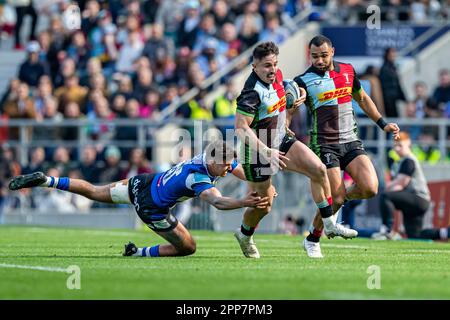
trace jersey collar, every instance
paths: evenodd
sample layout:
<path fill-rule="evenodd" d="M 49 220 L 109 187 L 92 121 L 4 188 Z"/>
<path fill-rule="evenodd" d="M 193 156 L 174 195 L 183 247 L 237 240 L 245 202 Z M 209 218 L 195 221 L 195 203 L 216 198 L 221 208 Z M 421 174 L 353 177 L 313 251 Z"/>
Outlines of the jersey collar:
<path fill-rule="evenodd" d="M 265 82 L 258 76 L 254 70 L 252 70 L 252 72 L 259 82 L 263 84 L 266 88 L 270 88 L 270 85 L 272 85 Z"/>

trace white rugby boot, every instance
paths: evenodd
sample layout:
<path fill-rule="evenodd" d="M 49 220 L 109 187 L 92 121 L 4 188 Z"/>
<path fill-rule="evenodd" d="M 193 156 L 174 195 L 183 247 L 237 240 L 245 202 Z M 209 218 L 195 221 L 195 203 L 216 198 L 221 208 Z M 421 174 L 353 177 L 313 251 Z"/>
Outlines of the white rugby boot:
<path fill-rule="evenodd" d="M 345 239 L 351 239 L 357 237 L 358 233 L 356 230 L 348 228 L 340 224 L 334 222 L 332 217 L 327 218 L 323 219 L 324 229 L 325 235 L 330 239 L 339 236 Z"/>
<path fill-rule="evenodd" d="M 309 258 L 323 258 L 323 256 L 321 252 L 320 242 L 315 242 L 309 241 L 305 238 L 303 242 L 303 247 L 307 254 Z"/>
<path fill-rule="evenodd" d="M 257 248 L 255 243 L 253 240 L 253 236 L 247 236 L 242 233 L 239 227 L 236 231 L 235 231 L 234 235 L 238 242 L 245 257 L 250 258 L 260 258 L 260 255 Z"/>

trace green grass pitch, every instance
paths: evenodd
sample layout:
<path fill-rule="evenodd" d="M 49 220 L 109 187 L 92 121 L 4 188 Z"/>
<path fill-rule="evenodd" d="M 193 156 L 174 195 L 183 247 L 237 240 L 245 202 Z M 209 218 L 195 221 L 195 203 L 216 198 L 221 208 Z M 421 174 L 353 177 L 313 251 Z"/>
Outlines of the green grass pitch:
<path fill-rule="evenodd" d="M 450 244 L 413 241 L 384 242 L 362 239 L 346 240 L 338 239 L 322 239 L 322 248 L 325 258 L 317 260 L 307 258 L 300 245 L 302 237 L 296 236 L 256 234 L 255 238 L 262 258 L 254 261 L 244 258 L 232 234 L 201 231 L 192 231 L 197 243 L 197 251 L 193 256 L 173 258 L 144 258 L 122 257 L 123 244 L 132 239 L 139 247 L 162 243 L 161 239 L 150 231 L 0 226 L 0 299 L 327 299 L 450 299 Z M 81 289 L 69 290 L 66 285 L 69 274 L 62 271 L 70 265 L 79 265 L 81 273 Z M 381 289 L 368 289 L 368 278 L 375 275 L 367 271 L 372 264 L 379 267 Z M 45 269 L 29 269 L 41 267 Z"/>

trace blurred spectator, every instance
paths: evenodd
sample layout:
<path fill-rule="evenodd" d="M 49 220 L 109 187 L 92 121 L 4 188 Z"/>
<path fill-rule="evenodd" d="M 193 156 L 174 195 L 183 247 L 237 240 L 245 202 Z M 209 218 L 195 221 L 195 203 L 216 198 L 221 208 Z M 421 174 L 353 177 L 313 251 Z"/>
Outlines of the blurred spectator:
<path fill-rule="evenodd" d="M 21 174 L 21 168 L 18 162 L 14 160 L 15 156 L 11 148 L 6 144 L 0 145 L 0 224 L 4 223 L 3 222 L 3 212 L 7 199 L 9 191 L 8 186 L 9 180 L 13 177 Z"/>
<path fill-rule="evenodd" d="M 229 23 L 233 23 L 235 17 L 234 17 L 233 13 L 229 10 L 229 6 L 226 1 L 222 0 L 218 0 L 214 2 L 213 7 L 211 12 L 213 15 L 215 22 L 216 25 L 221 28 L 224 24 Z"/>
<path fill-rule="evenodd" d="M 169 38 L 164 38 L 164 27 L 160 24 L 156 23 L 151 25 L 150 26 L 150 34 L 146 42 L 143 50 L 142 55 L 147 57 L 150 61 L 154 61 L 160 56 L 166 56 L 174 59 L 175 50 L 173 41 Z"/>
<path fill-rule="evenodd" d="M 36 111 L 33 98 L 30 97 L 29 86 L 25 83 L 20 83 L 17 89 L 17 96 L 14 100 L 10 100 L 5 103 L 3 112 L 8 118 L 13 119 L 36 119 Z M 9 138 L 14 140 L 19 138 L 19 127 L 10 127 L 9 134 Z M 28 130 L 28 134 L 30 134 L 32 130 Z"/>
<path fill-rule="evenodd" d="M 133 86 L 134 88 L 132 96 L 136 98 L 140 103 L 143 103 L 145 95 L 145 93 L 153 88 L 153 74 L 151 69 L 149 68 L 142 68 L 137 71 L 137 76 L 136 81 Z"/>
<path fill-rule="evenodd" d="M 67 77 L 64 82 L 66 84 L 56 89 L 54 95 L 58 99 L 59 103 L 59 110 L 64 110 L 64 106 L 71 102 L 76 102 L 83 109 L 85 105 L 88 92 L 88 89 L 79 85 L 79 77 L 75 74 L 74 74 Z"/>
<path fill-rule="evenodd" d="M 201 20 L 200 11 L 200 5 L 198 0 L 188 0 L 185 4 L 185 10 L 183 15 L 183 19 L 180 23 L 176 32 L 177 36 L 177 46 L 186 46 L 193 49 L 197 36 L 198 30 L 198 26 Z"/>
<path fill-rule="evenodd" d="M 142 118 L 153 118 L 154 114 L 156 114 L 159 110 L 159 108 L 160 96 L 158 91 L 154 89 L 150 89 L 152 90 L 147 91 L 144 98 L 144 103 L 139 106 L 139 117 Z"/>
<path fill-rule="evenodd" d="M 251 47 L 258 42 L 259 38 L 259 33 L 257 24 L 253 18 L 251 17 L 246 16 L 242 21 L 241 26 L 237 28 L 239 30 L 239 34 L 238 37 L 241 41 L 243 45 L 243 50 L 247 49 Z"/>
<path fill-rule="evenodd" d="M 94 101 L 94 109 L 88 112 L 87 118 L 93 120 L 105 120 L 108 122 L 104 123 L 91 124 L 88 128 L 88 133 L 93 140 L 105 141 L 109 140 L 114 136 L 112 120 L 115 119 L 115 114 L 111 111 L 107 98 L 101 97 Z"/>
<path fill-rule="evenodd" d="M 90 0 L 85 3 L 85 8 L 82 13 L 82 18 L 81 29 L 85 35 L 89 37 L 92 30 L 97 26 L 99 13 L 101 8 L 99 2 L 95 0 Z"/>
<path fill-rule="evenodd" d="M 43 112 L 45 100 L 50 98 L 53 99 L 53 88 L 50 77 L 46 75 L 43 75 L 45 76 L 40 77 L 37 90 L 35 92 L 35 107 L 38 114 L 38 115 L 43 116 Z"/>
<path fill-rule="evenodd" d="M 196 98 L 192 99 L 183 105 L 177 110 L 179 115 L 186 119 L 201 120 L 211 120 L 212 116 L 211 111 L 207 109 L 203 103 L 203 99 L 207 92 L 208 91 L 202 90 L 197 96 Z"/>
<path fill-rule="evenodd" d="M 116 62 L 116 70 L 120 72 L 129 73 L 133 72 L 133 61 L 138 58 L 141 54 L 144 45 L 140 36 L 138 32 L 133 32 L 129 34 L 129 35 L 127 40 L 121 48 L 119 52 L 117 61 Z"/>
<path fill-rule="evenodd" d="M 112 100 L 116 95 L 120 95 L 124 96 L 126 100 L 130 99 L 133 95 L 133 85 L 131 77 L 127 75 L 121 75 L 117 78 L 118 84 L 118 88 L 114 95 L 113 94 Z"/>
<path fill-rule="evenodd" d="M 242 51 L 242 44 L 240 39 L 239 41 L 236 27 L 231 23 L 225 23 L 222 27 L 220 31 L 220 39 L 222 40 L 224 48 L 224 52 L 223 53 L 228 61 L 229 61 L 238 56 Z"/>
<path fill-rule="evenodd" d="M 84 118 L 84 115 L 81 113 L 79 104 L 75 102 L 70 102 L 65 106 L 64 111 L 64 118 L 68 120 L 79 120 Z M 78 127 L 73 127 L 69 126 L 71 127 L 66 127 L 62 128 L 62 136 L 63 140 L 78 140 L 80 136 Z M 83 130 L 83 128 L 80 129 Z"/>
<path fill-rule="evenodd" d="M 190 86 L 200 87 L 205 79 L 206 78 L 205 74 L 197 61 L 190 63 L 188 70 L 187 79 Z M 204 62 L 203 67 L 208 68 L 208 72 L 214 72 L 217 68 L 218 64 L 214 53 L 214 57 L 211 53 L 215 50 L 207 48 L 206 51 L 209 51 L 205 57 L 199 62 Z M 181 90 L 180 91 L 180 95 L 182 95 Z"/>
<path fill-rule="evenodd" d="M 164 28 L 165 32 L 165 36 L 169 37 L 174 41 L 176 41 L 178 27 L 182 20 L 184 15 L 184 11 L 186 0 L 173 0 L 171 1 L 162 1 L 157 11 L 156 16 L 156 23 L 161 24 Z"/>
<path fill-rule="evenodd" d="M 72 34 L 71 41 L 67 49 L 67 57 L 72 58 L 76 65 L 79 70 L 86 70 L 88 60 L 90 56 L 89 50 L 85 36 L 82 31 L 77 31 Z"/>
<path fill-rule="evenodd" d="M 68 149 L 62 146 L 58 146 L 60 147 L 57 147 L 53 154 L 52 160 L 51 167 L 55 169 L 59 172 L 57 176 L 67 176 L 69 171 L 75 166 L 71 163 L 71 161 L 70 154 Z M 54 176 L 55 175 L 50 174 L 50 175 Z"/>
<path fill-rule="evenodd" d="M 235 21 L 236 29 L 241 30 L 245 20 L 246 22 L 247 18 L 249 20 L 245 23 L 251 23 L 254 27 L 256 32 L 259 33 L 263 30 L 264 26 L 264 20 L 263 18 L 258 11 L 258 2 L 254 0 L 249 0 L 245 5 L 244 11 L 243 14 L 239 15 Z"/>
<path fill-rule="evenodd" d="M 19 79 L 27 84 L 32 87 L 37 87 L 39 78 L 44 75 L 49 75 L 49 68 L 46 63 L 42 62 L 39 57 L 40 47 L 39 43 L 36 41 L 31 41 L 26 48 L 28 56 L 27 60 L 20 66 L 19 71 Z"/>
<path fill-rule="evenodd" d="M 387 117 L 398 117 L 399 115 L 397 103 L 399 100 L 406 101 L 405 95 L 401 86 L 398 73 L 395 64 L 396 54 L 396 50 L 393 48 L 387 48 L 384 55 L 384 62 L 381 68 L 379 77 L 381 82 L 385 111 Z"/>
<path fill-rule="evenodd" d="M 215 120 L 216 119 L 233 120 L 235 116 L 237 104 L 236 101 L 238 94 L 234 85 L 233 81 L 228 81 L 226 85 L 226 91 L 215 100 L 213 104 L 212 110 L 212 114 Z M 221 131 L 224 140 L 226 137 L 226 130 L 233 130 L 235 124 L 227 125 L 222 125 L 217 128 Z"/>
<path fill-rule="evenodd" d="M 433 98 L 429 97 L 426 84 L 421 81 L 415 82 L 414 88 L 415 96 L 413 100 L 415 107 L 415 118 L 419 119 L 430 118 L 438 118 L 442 116 L 442 112 L 438 108 L 437 104 L 434 102 Z M 431 134 L 436 140 L 438 137 L 438 128 L 433 126 L 429 127 L 422 127 L 422 132 L 427 134 Z"/>
<path fill-rule="evenodd" d="M 418 139 L 422 132 L 422 126 L 418 125 L 409 125 L 407 126 L 402 126 L 402 131 L 408 132 L 409 133 L 412 140 L 414 141 Z M 411 101 L 406 104 L 405 117 L 408 118 L 412 119 L 416 119 L 416 104 L 412 101 Z"/>
<path fill-rule="evenodd" d="M 161 4 L 161 2 L 165 2 L 164 1 L 158 0 L 144 0 L 142 6 L 143 11 L 144 15 L 144 23 L 147 24 L 151 24 L 155 23 L 158 10 Z"/>
<path fill-rule="evenodd" d="M 117 117 L 122 118 L 126 118 L 127 116 L 125 111 L 126 107 L 127 100 L 123 94 L 116 94 L 112 100 L 111 108 L 114 113 L 115 113 Z"/>
<path fill-rule="evenodd" d="M 162 100 L 160 104 L 159 109 L 161 111 L 163 110 L 172 103 L 178 100 L 179 96 L 178 95 L 178 89 L 177 85 L 173 84 L 167 87 L 165 92 L 162 98 Z"/>
<path fill-rule="evenodd" d="M 102 65 L 100 59 L 96 57 L 92 57 L 87 61 L 87 65 L 86 70 L 84 70 L 80 71 L 80 85 L 85 86 L 89 86 L 89 80 L 92 76 L 96 74 L 101 73 L 103 74 Z"/>
<path fill-rule="evenodd" d="M 88 94 L 94 91 L 98 91 L 102 93 L 102 96 L 108 98 L 110 95 L 108 88 L 107 89 L 107 84 L 105 76 L 101 73 L 98 73 L 91 75 L 89 79 L 89 92 Z"/>
<path fill-rule="evenodd" d="M 303 226 L 305 222 L 303 218 L 296 218 L 291 215 L 292 214 L 287 214 L 281 222 L 280 225 L 281 232 L 284 234 L 291 235 L 296 235 L 299 233 L 299 229 Z"/>
<path fill-rule="evenodd" d="M 21 174 L 28 174 L 39 171 L 44 172 L 45 170 L 45 153 L 44 148 L 40 147 L 37 147 L 31 151 L 31 157 L 30 161 L 26 167 L 24 167 Z"/>
<path fill-rule="evenodd" d="M 202 50 L 200 55 L 196 58 L 196 62 L 202 74 L 206 77 L 214 73 L 222 68 L 226 63 L 226 58 L 218 52 L 219 42 L 216 38 L 209 37 L 203 44 Z"/>
<path fill-rule="evenodd" d="M 60 85 L 56 81 L 56 76 L 60 68 L 61 61 L 63 61 L 65 57 L 64 49 L 66 48 L 68 44 L 69 38 L 66 33 L 62 24 L 60 16 L 51 16 L 50 25 L 50 31 L 52 38 L 47 54 L 47 60 L 50 66 L 50 70 L 53 82 L 56 88 Z M 60 84 L 63 84 L 63 79 L 61 79 Z"/>
<path fill-rule="evenodd" d="M 216 29 L 214 18 L 212 14 L 206 14 L 201 17 L 201 19 L 193 47 L 192 55 L 196 56 L 201 53 L 201 51 L 206 47 L 205 43 L 211 39 L 217 40 L 216 36 L 218 35 L 217 27 Z M 216 50 L 218 50 L 219 42 L 216 45 Z"/>
<path fill-rule="evenodd" d="M 29 34 L 29 40 L 35 40 L 35 33 L 38 17 L 33 5 L 33 0 L 8 0 L 9 4 L 15 7 L 16 13 L 16 22 L 14 36 L 15 34 L 15 48 L 20 50 L 23 49 L 20 39 L 20 35 L 24 18 L 27 15 L 31 17 L 31 22 Z"/>
<path fill-rule="evenodd" d="M 379 70 L 373 66 L 369 64 L 364 73 L 360 77 L 361 80 L 368 80 L 370 87 L 370 96 L 373 101 L 377 107 L 378 111 L 383 115 L 385 115 L 385 109 L 384 105 L 382 89 L 379 77 Z"/>
<path fill-rule="evenodd" d="M 444 112 L 447 108 L 450 101 L 450 71 L 447 69 L 442 69 L 439 73 L 439 84 L 436 88 L 433 94 L 434 101 L 438 104 L 438 108 Z M 447 109 L 447 117 L 450 117 L 450 112 L 449 114 Z"/>
<path fill-rule="evenodd" d="M 121 177 L 120 175 L 122 170 L 119 165 L 120 164 L 121 156 L 120 150 L 114 146 L 110 146 L 106 148 L 104 156 L 105 160 L 105 166 L 101 171 L 98 179 L 100 183 L 109 183 L 112 181 L 119 181 Z"/>
<path fill-rule="evenodd" d="M 155 60 L 153 62 L 152 67 L 153 73 L 153 77 L 156 83 L 161 86 L 165 86 L 166 85 L 174 80 L 175 71 L 176 69 L 176 65 L 173 59 L 162 50 L 161 49 L 157 49 Z"/>
<path fill-rule="evenodd" d="M 18 88 L 20 84 L 20 80 L 16 79 L 11 79 L 7 88 L 1 99 L 0 104 L 0 113 L 3 113 L 5 104 L 8 101 L 12 101 L 16 99 L 17 99 L 18 93 Z"/>
<path fill-rule="evenodd" d="M 137 127 L 134 125 L 130 126 L 123 126 L 117 127 L 115 135 L 114 140 L 125 141 L 138 141 L 138 136 Z M 126 102 L 125 112 L 126 112 L 127 119 L 133 119 L 138 120 L 140 117 L 139 102 L 135 99 L 131 99 Z M 130 147 L 120 147 L 121 153 L 123 154 L 124 158 L 128 158 L 129 153 L 131 149 Z"/>
<path fill-rule="evenodd" d="M 45 31 L 41 31 L 38 35 L 38 39 L 37 40 L 40 47 L 39 57 L 40 61 L 42 61 L 48 63 L 48 51 L 49 51 L 52 39 L 52 36 L 48 30 L 43 30 Z M 49 70 L 47 71 L 50 72 L 50 66 L 48 65 Z"/>
<path fill-rule="evenodd" d="M 63 120 L 63 116 L 58 110 L 58 106 L 57 101 L 54 97 L 49 97 L 44 100 L 43 110 L 43 114 L 38 116 L 37 119 L 39 121 L 45 120 L 54 124 L 56 124 Z M 61 139 L 61 128 L 57 126 L 45 125 L 47 126 L 38 126 L 34 127 L 33 132 L 33 140 L 52 140 L 56 142 Z"/>
<path fill-rule="evenodd" d="M 187 47 L 181 47 L 178 51 L 175 62 L 176 62 L 175 79 L 178 79 L 178 81 L 187 81 L 188 77 L 190 64 L 192 60 L 191 57 L 190 53 L 190 49 Z"/>
<path fill-rule="evenodd" d="M 94 146 L 88 145 L 83 148 L 81 154 L 81 160 L 79 169 L 81 174 L 81 178 L 94 184 L 99 182 L 99 174 L 103 167 L 101 163 L 97 161 L 97 151 Z"/>
<path fill-rule="evenodd" d="M 129 166 L 121 174 L 121 179 L 127 179 L 131 177 L 139 174 L 148 173 L 152 173 L 152 169 L 150 167 L 149 162 L 146 158 L 143 150 L 139 148 L 135 148 L 131 150 L 129 158 Z"/>
<path fill-rule="evenodd" d="M 57 89 L 63 86 L 64 86 L 66 78 L 73 75 L 77 73 L 76 63 L 74 59 L 67 57 L 62 62 L 59 69 L 56 74 L 54 80 L 54 87 Z"/>
<path fill-rule="evenodd" d="M 260 33 L 259 40 L 262 41 L 271 41 L 277 44 L 280 44 L 286 40 L 289 36 L 289 31 L 285 28 L 281 26 L 280 25 L 280 21 L 278 17 L 279 16 L 274 15 L 267 18 L 266 22 L 266 26 L 264 30 Z"/>

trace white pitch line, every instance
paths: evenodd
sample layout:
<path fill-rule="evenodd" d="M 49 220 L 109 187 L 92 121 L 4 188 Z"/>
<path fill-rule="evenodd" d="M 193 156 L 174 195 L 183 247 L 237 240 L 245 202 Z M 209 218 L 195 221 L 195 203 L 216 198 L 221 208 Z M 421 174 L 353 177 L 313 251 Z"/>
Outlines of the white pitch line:
<path fill-rule="evenodd" d="M 0 263 L 0 268 L 15 268 L 22 269 L 37 270 L 41 271 L 58 272 L 62 272 L 67 273 L 67 269 L 65 268 L 52 267 L 38 266 L 17 265 L 13 264 L 4 264 Z"/>

